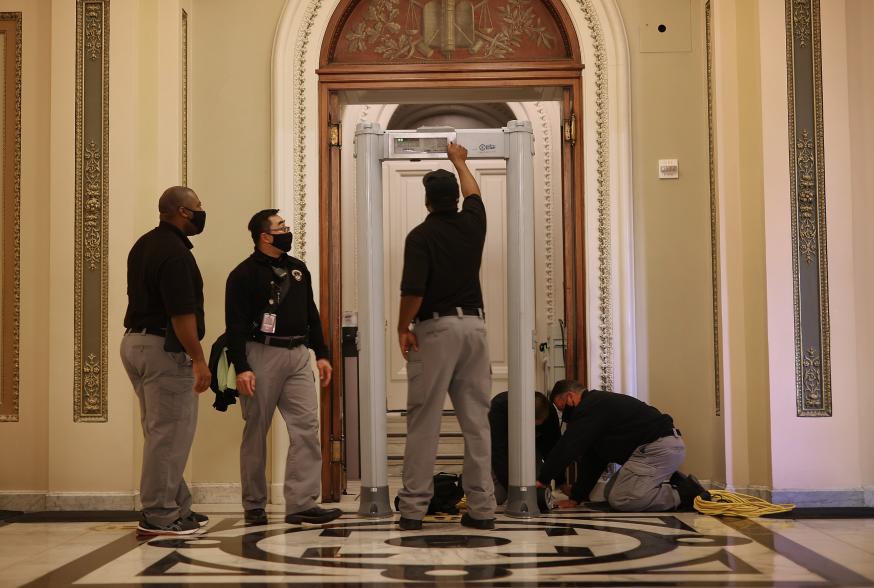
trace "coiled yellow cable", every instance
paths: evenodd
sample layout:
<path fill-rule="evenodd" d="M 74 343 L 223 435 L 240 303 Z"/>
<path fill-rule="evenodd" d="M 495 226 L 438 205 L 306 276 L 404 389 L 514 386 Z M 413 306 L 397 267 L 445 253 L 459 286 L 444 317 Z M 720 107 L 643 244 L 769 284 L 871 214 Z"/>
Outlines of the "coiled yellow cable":
<path fill-rule="evenodd" d="M 774 504 L 760 498 L 744 494 L 722 490 L 709 490 L 711 500 L 706 500 L 699 496 L 694 499 L 693 505 L 696 511 L 706 515 L 719 516 L 754 517 L 791 511 L 795 508 L 795 504 Z"/>

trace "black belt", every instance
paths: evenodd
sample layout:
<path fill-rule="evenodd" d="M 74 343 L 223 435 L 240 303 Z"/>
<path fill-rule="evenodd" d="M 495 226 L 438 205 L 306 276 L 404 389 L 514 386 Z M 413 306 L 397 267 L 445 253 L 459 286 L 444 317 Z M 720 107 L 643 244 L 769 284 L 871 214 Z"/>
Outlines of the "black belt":
<path fill-rule="evenodd" d="M 415 318 L 414 322 L 418 322 L 449 316 L 458 316 L 459 318 L 463 316 L 477 316 L 483 319 L 485 318 L 484 312 L 481 308 L 465 307 L 456 307 L 451 309 L 442 311 L 438 311 L 427 313 L 422 313 Z"/>
<path fill-rule="evenodd" d="M 308 335 L 286 337 L 263 334 L 264 333 L 257 333 L 252 336 L 252 340 L 256 342 L 275 347 L 291 349 L 300 345 L 308 346 L 309 342 Z"/>
<path fill-rule="evenodd" d="M 125 334 L 145 334 L 157 336 L 161 337 L 165 337 L 167 333 L 166 329 L 162 328 L 151 328 L 148 327 L 144 328 L 125 328 Z"/>

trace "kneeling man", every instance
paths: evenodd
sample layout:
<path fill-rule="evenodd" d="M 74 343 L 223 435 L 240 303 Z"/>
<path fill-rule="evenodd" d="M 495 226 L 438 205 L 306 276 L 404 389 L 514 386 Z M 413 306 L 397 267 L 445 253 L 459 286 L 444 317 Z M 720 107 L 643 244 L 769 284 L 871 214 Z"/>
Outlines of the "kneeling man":
<path fill-rule="evenodd" d="M 561 380 L 554 385 L 550 398 L 562 414 L 568 428 L 547 458 L 538 476 L 538 486 L 545 485 L 562 474 L 566 466 L 577 457 L 581 463 L 580 473 L 568 500 L 559 502 L 559 507 L 571 507 L 587 499 L 601 474 L 610 463 L 622 464 L 621 468 L 608 482 L 605 488 L 605 497 L 612 508 L 618 511 L 666 511 L 691 508 L 694 498 L 699 495 L 710 496 L 694 476 L 686 476 L 677 471 L 685 456 L 685 446 L 679 430 L 675 428 L 672 418 L 653 407 L 630 396 L 598 390 L 587 390 L 583 384 L 572 380 Z"/>

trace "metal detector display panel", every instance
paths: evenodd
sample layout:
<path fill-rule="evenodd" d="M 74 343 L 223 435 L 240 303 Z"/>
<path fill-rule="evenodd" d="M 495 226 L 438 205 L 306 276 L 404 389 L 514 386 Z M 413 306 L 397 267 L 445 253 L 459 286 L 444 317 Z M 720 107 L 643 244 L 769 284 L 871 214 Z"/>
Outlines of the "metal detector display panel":
<path fill-rule="evenodd" d="M 427 134 L 423 133 L 407 134 L 402 135 L 390 134 L 391 140 L 389 144 L 389 158 L 432 159 L 447 158 L 448 143 L 455 140 L 455 133 Z"/>

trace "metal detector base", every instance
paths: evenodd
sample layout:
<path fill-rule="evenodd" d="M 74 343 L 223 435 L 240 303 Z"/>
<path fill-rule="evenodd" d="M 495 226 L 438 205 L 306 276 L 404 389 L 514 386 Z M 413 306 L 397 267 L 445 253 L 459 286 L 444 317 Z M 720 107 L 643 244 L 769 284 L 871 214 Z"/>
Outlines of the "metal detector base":
<path fill-rule="evenodd" d="M 388 486 L 383 486 L 379 487 L 362 487 L 360 497 L 359 515 L 370 518 L 385 518 L 393 516 L 389 503 L 389 490 Z"/>
<path fill-rule="evenodd" d="M 540 510 L 537 504 L 537 490 L 536 486 L 513 486 L 511 485 L 508 490 L 508 498 L 504 514 L 510 517 L 517 518 L 532 518 L 541 515 Z"/>

